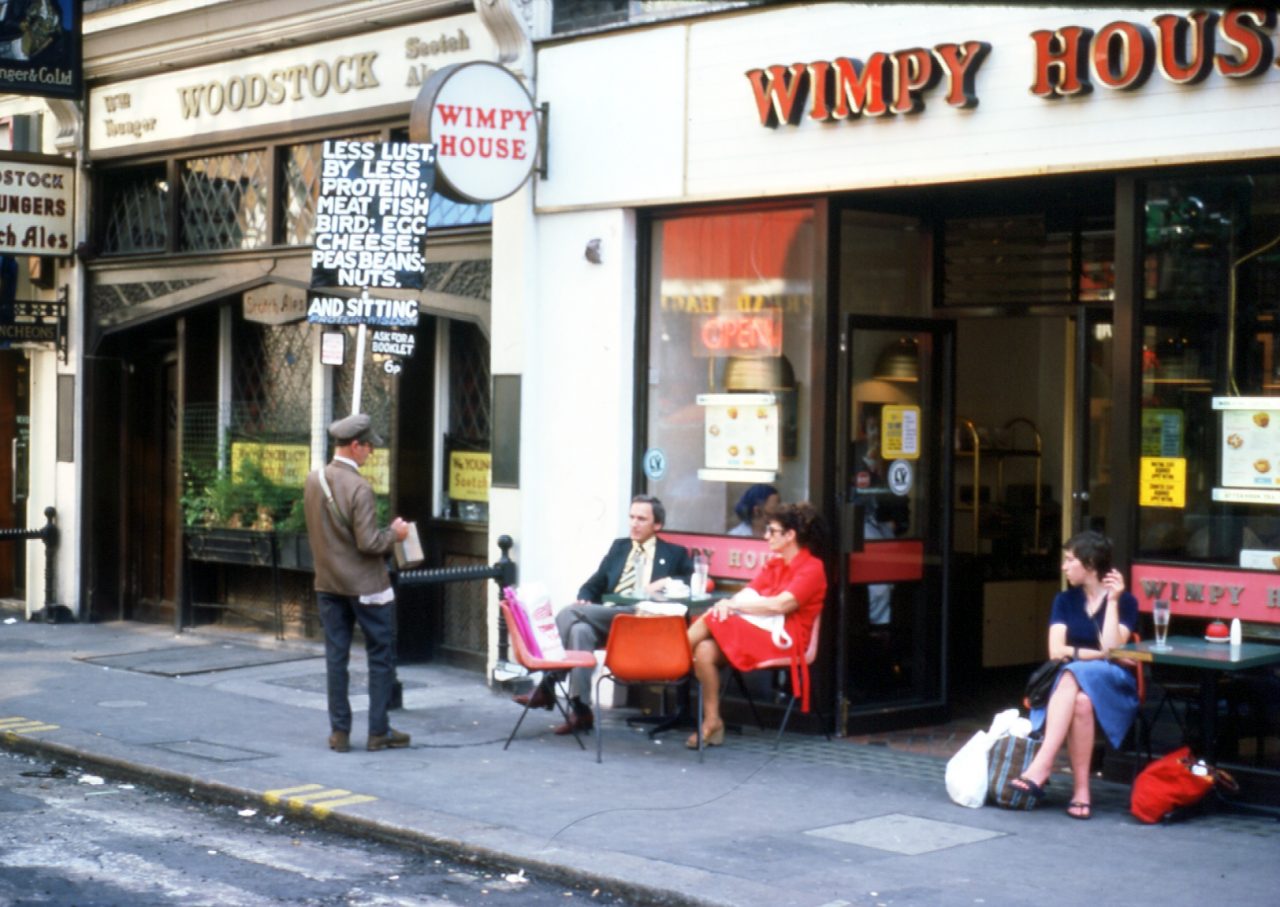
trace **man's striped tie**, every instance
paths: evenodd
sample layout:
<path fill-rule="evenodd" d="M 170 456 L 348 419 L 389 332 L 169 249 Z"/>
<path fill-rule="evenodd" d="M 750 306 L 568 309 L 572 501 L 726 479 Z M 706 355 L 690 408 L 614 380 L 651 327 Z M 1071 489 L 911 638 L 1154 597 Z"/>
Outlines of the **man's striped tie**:
<path fill-rule="evenodd" d="M 643 551 L 642 544 L 633 541 L 633 547 L 629 554 L 623 571 L 615 587 L 615 593 L 620 594 L 630 593 L 635 588 L 637 577 L 637 562 Z"/>

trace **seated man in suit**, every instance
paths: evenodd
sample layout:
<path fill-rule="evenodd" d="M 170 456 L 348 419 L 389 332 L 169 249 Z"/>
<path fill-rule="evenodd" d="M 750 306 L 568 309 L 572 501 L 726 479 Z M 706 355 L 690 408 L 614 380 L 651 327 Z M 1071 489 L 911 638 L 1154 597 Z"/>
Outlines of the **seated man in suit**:
<path fill-rule="evenodd" d="M 692 563 L 687 548 L 664 541 L 657 536 L 665 521 L 665 510 L 658 497 L 639 495 L 632 500 L 629 512 L 629 537 L 615 540 L 597 569 L 580 588 L 577 602 L 562 609 L 555 618 L 565 648 L 589 651 L 604 647 L 614 618 L 621 613 L 634 613 L 635 607 L 628 605 L 600 603 L 605 593 L 633 594 L 640 598 L 661 591 L 669 577 L 689 582 L 692 572 Z M 569 721 L 556 727 L 554 733 L 562 735 L 578 730 L 592 730 L 591 688 L 592 670 L 584 668 L 570 671 L 569 686 L 571 705 Z M 518 703 L 549 709 L 554 707 L 553 677 L 547 676 L 533 692 L 515 697 Z"/>

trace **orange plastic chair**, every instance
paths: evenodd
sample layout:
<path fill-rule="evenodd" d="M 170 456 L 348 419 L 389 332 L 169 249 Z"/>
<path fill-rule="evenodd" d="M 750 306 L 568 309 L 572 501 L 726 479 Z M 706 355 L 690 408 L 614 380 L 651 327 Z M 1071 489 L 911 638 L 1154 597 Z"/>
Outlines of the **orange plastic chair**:
<path fill-rule="evenodd" d="M 1119 659 L 1116 663 L 1134 672 L 1136 685 L 1136 693 L 1139 707 L 1135 717 L 1139 728 L 1134 739 L 1134 750 L 1136 754 L 1140 745 L 1145 746 L 1148 761 L 1151 757 L 1151 740 L 1154 721 L 1144 716 L 1142 711 L 1147 699 L 1146 682 L 1146 668 L 1145 663 L 1130 659 Z M 1140 643 L 1142 638 L 1139 633 L 1133 632 L 1130 638 L 1131 643 Z M 1135 757 L 1134 767 L 1136 775 L 1137 761 Z"/>
<path fill-rule="evenodd" d="M 508 639 L 518 663 L 531 672 L 564 672 L 577 668 L 595 668 L 596 660 L 593 652 L 582 650 L 567 650 L 563 659 L 549 660 L 532 656 L 511 615 L 509 605 L 504 601 L 499 601 L 502 617 L 508 630 Z M 562 678 L 552 683 L 552 693 L 555 704 L 568 724 L 570 716 L 561 700 L 568 701 L 568 694 Z M 527 703 L 503 747 L 507 750 L 531 707 Z M 572 735 L 585 752 L 585 746 L 575 729 Z"/>
<path fill-rule="evenodd" d="M 601 682 L 606 678 L 622 684 L 675 685 L 685 682 L 692 670 L 692 653 L 688 640 L 685 617 L 676 616 L 660 616 L 648 617 L 621 613 L 613 621 L 607 643 L 604 665 L 596 680 L 595 695 L 597 747 L 597 763 L 602 762 L 602 747 L 603 729 L 599 690 Z M 702 685 L 694 679 L 697 689 L 697 716 L 702 712 Z M 699 761 L 703 760 L 703 745 L 700 720 L 697 731 Z"/>
<path fill-rule="evenodd" d="M 821 613 L 814 621 L 804 659 L 806 666 L 812 666 L 817 657 L 820 639 Z M 790 688 L 790 683 L 788 679 L 788 703 L 775 740 L 775 749 L 779 746 L 797 700 L 799 696 L 796 690 Z M 791 665 L 790 655 L 760 662 L 752 671 L 771 670 L 785 670 L 789 672 Z M 734 677 L 746 698 L 758 725 L 763 731 L 763 724 L 741 672 L 733 668 Z M 815 699 L 811 699 L 811 705 L 817 710 L 822 729 L 827 739 L 831 739 L 823 712 Z"/>

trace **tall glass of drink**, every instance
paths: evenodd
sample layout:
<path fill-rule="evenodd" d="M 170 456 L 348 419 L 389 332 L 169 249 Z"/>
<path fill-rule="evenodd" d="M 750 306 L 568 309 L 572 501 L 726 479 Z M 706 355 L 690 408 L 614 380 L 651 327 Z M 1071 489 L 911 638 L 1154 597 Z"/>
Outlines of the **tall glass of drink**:
<path fill-rule="evenodd" d="M 1163 650 L 1167 648 L 1167 638 L 1170 616 L 1170 602 L 1166 600 L 1156 600 L 1153 604 L 1153 621 L 1155 632 L 1155 643 L 1154 648 Z"/>
<path fill-rule="evenodd" d="M 693 556 L 693 568 L 691 582 L 691 596 L 695 599 L 701 599 L 707 595 L 707 582 L 709 571 L 709 565 L 706 555 L 700 552 Z"/>

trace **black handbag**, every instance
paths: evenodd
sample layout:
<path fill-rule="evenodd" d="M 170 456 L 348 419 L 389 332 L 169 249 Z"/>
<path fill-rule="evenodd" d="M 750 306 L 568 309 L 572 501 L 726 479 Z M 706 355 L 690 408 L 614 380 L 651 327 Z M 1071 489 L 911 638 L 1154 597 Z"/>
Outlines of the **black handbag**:
<path fill-rule="evenodd" d="M 1024 692 L 1025 701 L 1032 708 L 1041 708 L 1046 706 L 1058 675 L 1061 670 L 1071 659 L 1067 658 L 1062 660 L 1055 659 L 1046 661 L 1032 672 L 1028 679 Z"/>

